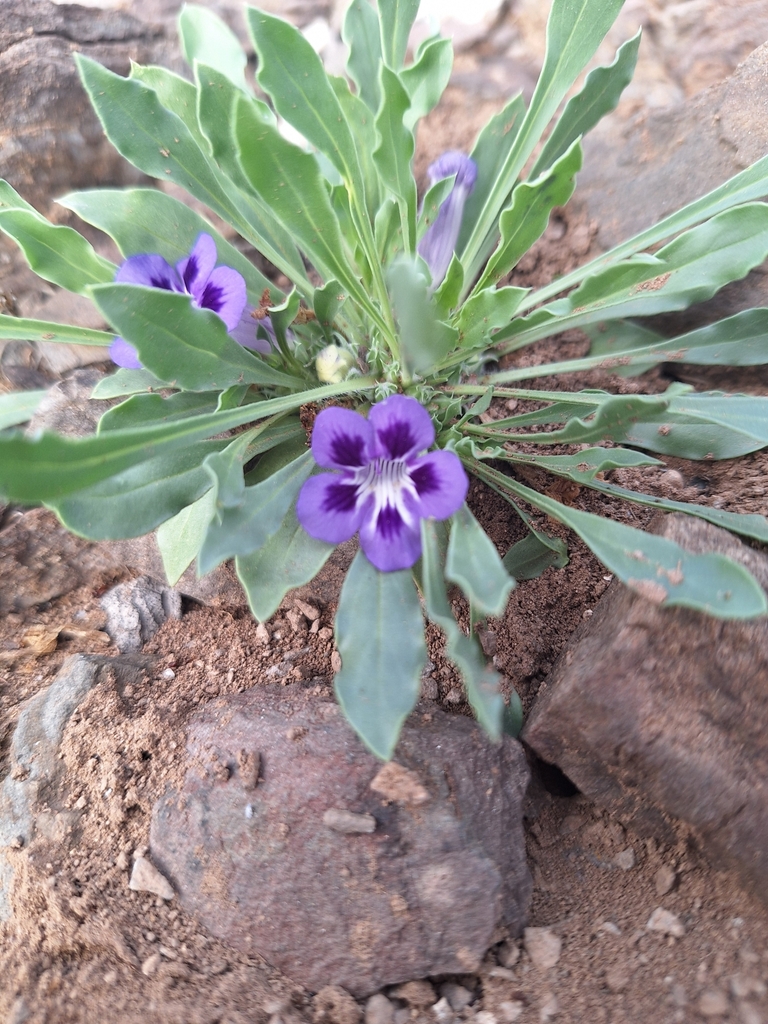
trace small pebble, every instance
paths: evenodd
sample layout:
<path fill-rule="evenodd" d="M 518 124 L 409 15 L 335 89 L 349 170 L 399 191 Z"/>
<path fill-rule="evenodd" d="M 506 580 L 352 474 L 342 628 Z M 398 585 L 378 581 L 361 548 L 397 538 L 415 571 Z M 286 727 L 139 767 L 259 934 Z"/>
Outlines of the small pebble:
<path fill-rule="evenodd" d="M 746 1002 L 740 1004 L 739 1009 L 739 1016 L 740 1024 L 765 1024 L 766 1019 L 759 1007 L 752 1003 Z"/>
<path fill-rule="evenodd" d="M 501 966 L 508 968 L 512 968 L 518 963 L 520 956 L 520 948 L 516 941 L 506 940 L 498 947 L 497 958 Z"/>
<path fill-rule="evenodd" d="M 330 985 L 323 988 L 316 994 L 312 1000 L 315 1024 L 359 1024 L 363 1014 L 362 1009 L 350 994 L 343 987 L 336 985 Z"/>
<path fill-rule="evenodd" d="M 116 859 L 116 866 L 121 871 L 127 871 L 130 865 L 130 859 L 126 850 L 122 850 L 118 855 Z"/>
<path fill-rule="evenodd" d="M 454 1020 L 454 1013 L 447 999 L 443 997 L 432 1006 L 432 1011 L 439 1024 L 451 1024 Z"/>
<path fill-rule="evenodd" d="M 623 964 L 612 968 L 607 971 L 605 977 L 606 984 L 608 988 L 612 993 L 617 994 L 625 990 L 631 980 L 629 972 Z"/>
<path fill-rule="evenodd" d="M 736 999 L 745 999 L 752 995 L 763 997 L 766 993 L 766 985 L 761 979 L 753 975 L 742 974 L 741 973 L 731 976 L 730 983 L 731 992 Z"/>
<path fill-rule="evenodd" d="M 270 636 L 268 629 L 264 623 L 259 623 L 256 629 L 255 634 L 256 640 L 261 644 L 269 644 Z"/>
<path fill-rule="evenodd" d="M 705 1017 L 716 1017 L 725 1015 L 728 1010 L 728 1000 L 726 995 L 721 989 L 710 989 L 704 991 L 699 998 L 698 1007 L 699 1013 Z"/>
<path fill-rule="evenodd" d="M 539 1013 L 539 1019 L 544 1024 L 557 1015 L 559 1011 L 559 1006 L 557 998 L 553 992 L 545 993 Z"/>
<path fill-rule="evenodd" d="M 174 679 L 176 675 L 173 669 L 169 668 L 165 668 L 161 674 L 161 677 L 166 680 L 170 680 Z"/>
<path fill-rule="evenodd" d="M 507 1024 L 513 1024 L 519 1019 L 523 1012 L 524 1008 L 524 1004 L 520 1001 L 516 1000 L 510 1001 L 503 1001 L 498 1004 L 497 1008 L 502 1020 Z"/>
<path fill-rule="evenodd" d="M 440 993 L 443 998 L 447 1000 L 452 1010 L 458 1013 L 470 1005 L 474 998 L 473 993 L 465 987 L 454 982 L 445 982 L 440 987 Z"/>
<path fill-rule="evenodd" d="M 330 808 L 323 815 L 323 824 L 335 831 L 347 834 L 373 833 L 376 828 L 376 820 L 372 815 L 365 813 L 355 813 L 344 809 Z"/>
<path fill-rule="evenodd" d="M 150 892 L 164 900 L 173 899 L 174 891 L 167 879 L 143 855 L 135 858 L 131 877 L 128 884 L 131 890 L 143 892 Z"/>
<path fill-rule="evenodd" d="M 634 851 L 632 847 L 628 847 L 620 852 L 613 857 L 613 863 L 619 868 L 624 871 L 629 871 L 635 866 L 636 860 Z"/>
<path fill-rule="evenodd" d="M 407 982 L 396 987 L 392 993 L 396 998 L 400 999 L 417 1009 L 423 1009 L 433 1005 L 438 1000 L 434 989 L 430 982 L 422 979 Z"/>
<path fill-rule="evenodd" d="M 675 938 L 682 938 L 685 934 L 685 929 L 683 924 L 679 917 L 673 913 L 658 906 L 653 912 L 646 925 L 646 930 L 671 936 Z"/>
<path fill-rule="evenodd" d="M 492 1013 L 488 1011 L 479 1011 L 474 1017 L 475 1024 L 498 1024 L 497 1017 Z"/>
<path fill-rule="evenodd" d="M 365 1004 L 364 1019 L 365 1024 L 394 1024 L 394 1006 L 386 996 L 380 993 L 377 993 L 369 998 Z"/>
<path fill-rule="evenodd" d="M 655 887 L 657 895 L 661 897 L 669 893 L 675 886 L 677 878 L 675 870 L 670 865 L 664 865 L 657 870 L 655 877 Z"/>
<path fill-rule="evenodd" d="M 161 962 L 161 956 L 159 952 L 151 954 L 148 958 L 146 958 L 141 966 L 141 971 L 145 976 L 150 977 L 155 973 Z"/>
<path fill-rule="evenodd" d="M 560 959 L 562 943 L 560 938 L 548 929 L 537 927 L 525 928 L 524 935 L 524 945 L 527 953 L 535 967 L 542 969 L 547 969 L 555 966 Z"/>

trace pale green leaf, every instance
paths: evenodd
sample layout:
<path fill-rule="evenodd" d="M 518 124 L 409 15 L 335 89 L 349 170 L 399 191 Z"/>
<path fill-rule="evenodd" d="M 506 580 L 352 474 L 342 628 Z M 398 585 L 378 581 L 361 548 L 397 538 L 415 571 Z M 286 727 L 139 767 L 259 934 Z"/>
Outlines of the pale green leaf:
<path fill-rule="evenodd" d="M 32 417 L 40 403 L 47 394 L 47 390 L 31 390 L 25 391 L 0 394 L 0 430 L 19 425 L 25 423 Z"/>
<path fill-rule="evenodd" d="M 378 6 L 381 36 L 381 48 L 384 62 L 392 71 L 400 71 L 405 59 L 410 32 L 418 12 L 419 0 L 379 0 Z"/>
<path fill-rule="evenodd" d="M 502 615 L 515 582 L 508 574 L 492 542 L 465 504 L 452 518 L 445 572 L 446 578 L 460 587 L 473 606 L 483 614 L 497 616 Z"/>
<path fill-rule="evenodd" d="M 449 82 L 453 64 L 453 48 L 450 39 L 436 38 L 427 41 L 420 51 L 416 60 L 412 65 L 400 72 L 400 79 L 410 98 L 410 106 L 404 116 L 404 123 L 408 129 L 413 129 L 418 120 L 426 116 L 436 106 Z"/>
<path fill-rule="evenodd" d="M 404 116 L 410 105 L 408 94 L 396 74 L 383 66 L 381 72 L 382 104 L 376 118 L 376 127 L 380 141 L 372 156 L 383 186 L 398 199 L 401 210 L 401 225 L 403 232 L 403 242 L 406 252 L 414 252 L 415 241 L 417 193 L 411 165 L 415 144 L 412 131 L 404 125 Z"/>
<path fill-rule="evenodd" d="M 402 256 L 388 269 L 387 280 L 391 293 L 393 309 L 398 323 L 402 357 L 407 367 L 412 371 L 424 375 L 440 363 L 455 345 L 458 335 L 456 330 L 438 320 L 436 306 L 429 298 L 426 279 L 420 273 L 416 263 Z"/>
<path fill-rule="evenodd" d="M 215 510 L 215 493 L 212 487 L 195 502 L 180 511 L 177 515 L 161 524 L 157 529 L 156 536 L 168 584 L 174 586 L 195 558 L 203 542 L 207 529 Z"/>
<path fill-rule="evenodd" d="M 380 93 L 378 75 L 373 69 L 378 69 L 381 62 L 381 43 L 378 16 L 373 6 L 366 0 L 353 0 L 347 10 L 342 28 L 342 39 L 349 49 L 347 68 L 350 76 L 357 86 L 359 95 L 373 113 L 378 110 L 380 102 Z"/>
<path fill-rule="evenodd" d="M 186 3 L 179 14 L 179 32 L 182 51 L 189 66 L 193 67 L 196 60 L 211 66 L 230 79 L 234 85 L 244 90 L 246 86 L 244 75 L 247 59 L 235 35 L 219 17 L 206 7 Z"/>

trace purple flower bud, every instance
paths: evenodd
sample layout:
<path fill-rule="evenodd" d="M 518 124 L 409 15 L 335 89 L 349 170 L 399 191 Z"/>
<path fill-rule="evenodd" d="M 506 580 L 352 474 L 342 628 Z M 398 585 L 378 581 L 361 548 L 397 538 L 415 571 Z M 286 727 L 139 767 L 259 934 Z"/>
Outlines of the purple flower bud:
<path fill-rule="evenodd" d="M 454 185 L 449 195 L 442 204 L 434 221 L 419 242 L 418 251 L 429 267 L 432 275 L 431 289 L 435 290 L 443 280 L 450 264 L 458 238 L 465 204 L 475 185 L 477 174 L 477 166 L 471 158 L 458 151 L 447 151 L 428 167 L 428 172 L 431 186 L 442 179 L 455 174 Z"/>
<path fill-rule="evenodd" d="M 433 444 L 435 435 L 431 417 L 418 400 L 402 395 L 393 395 L 372 407 L 368 419 L 356 412 L 338 407 L 325 408 L 316 418 L 312 439 L 312 453 L 319 466 L 334 471 L 315 475 L 303 484 L 295 509 L 301 526 L 313 537 L 331 543 L 341 543 L 359 532 L 361 548 L 373 566 L 384 572 L 412 567 L 421 555 L 421 518 L 446 519 L 459 509 L 466 496 L 469 481 L 458 457 L 451 451 L 437 451 L 419 455 Z"/>

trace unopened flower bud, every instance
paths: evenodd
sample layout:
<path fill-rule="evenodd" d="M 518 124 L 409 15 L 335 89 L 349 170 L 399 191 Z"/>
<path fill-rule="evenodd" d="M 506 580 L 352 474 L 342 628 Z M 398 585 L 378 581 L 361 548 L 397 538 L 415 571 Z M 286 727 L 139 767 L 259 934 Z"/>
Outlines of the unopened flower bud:
<path fill-rule="evenodd" d="M 317 356 L 315 362 L 317 376 L 322 383 L 339 383 L 343 381 L 355 364 L 355 358 L 351 352 L 332 344 L 325 347 Z"/>

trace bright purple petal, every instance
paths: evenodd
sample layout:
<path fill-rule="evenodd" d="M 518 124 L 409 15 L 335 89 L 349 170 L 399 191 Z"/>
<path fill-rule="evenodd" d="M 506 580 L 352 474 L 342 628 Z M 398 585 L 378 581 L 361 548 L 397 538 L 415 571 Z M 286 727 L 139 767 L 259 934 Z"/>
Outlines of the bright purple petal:
<path fill-rule="evenodd" d="M 255 307 L 251 306 L 246 306 L 237 325 L 229 332 L 235 341 L 242 346 L 263 354 L 267 354 L 273 349 L 267 337 L 259 337 L 259 327 L 264 327 L 265 320 L 255 320 L 251 315 Z"/>
<path fill-rule="evenodd" d="M 212 310 L 222 319 L 230 332 L 239 325 L 247 301 L 245 280 L 235 269 L 222 266 L 213 270 L 199 296 L 194 297 L 199 306 Z"/>
<path fill-rule="evenodd" d="M 138 357 L 138 353 L 134 346 L 120 337 L 116 337 L 110 346 L 109 352 L 111 360 L 117 365 L 123 368 L 134 369 L 141 369 L 143 366 Z"/>
<path fill-rule="evenodd" d="M 408 459 L 429 448 L 434 441 L 435 433 L 431 418 L 426 410 L 416 399 L 402 395 L 396 394 L 373 406 L 369 414 L 369 422 L 375 431 L 377 456 L 395 460 Z"/>
<path fill-rule="evenodd" d="M 181 280 L 173 267 L 159 254 L 142 254 L 129 257 L 118 269 L 115 276 L 116 283 L 129 283 L 179 292 L 184 291 Z"/>
<path fill-rule="evenodd" d="M 453 452 L 437 451 L 417 459 L 409 465 L 409 475 L 419 497 L 418 514 L 421 518 L 445 519 L 457 512 L 465 500 L 469 484 L 468 477 L 458 457 Z"/>
<path fill-rule="evenodd" d="M 194 297 L 198 305 L 203 305 L 201 298 L 204 289 L 217 262 L 217 252 L 215 243 L 212 237 L 205 233 L 201 233 L 195 243 L 190 255 L 177 263 L 176 268 L 186 291 Z"/>
<path fill-rule="evenodd" d="M 409 568 L 418 560 L 421 554 L 420 524 L 418 517 L 414 517 L 410 523 L 406 522 L 399 510 L 391 505 L 385 504 L 375 517 L 367 517 L 360 529 L 360 542 L 362 550 L 370 562 L 379 570 L 386 572 Z"/>
<path fill-rule="evenodd" d="M 432 185 L 444 178 L 456 175 L 454 187 L 464 187 L 470 193 L 474 187 L 477 177 L 477 165 L 470 157 L 459 151 L 446 151 L 428 167 L 427 171 Z"/>
<path fill-rule="evenodd" d="M 321 467 L 333 469 L 354 469 L 367 465 L 373 456 L 373 427 L 362 415 L 351 410 L 337 407 L 331 407 L 321 411 L 315 421 L 312 437 L 312 453 L 315 460 Z"/>
<path fill-rule="evenodd" d="M 418 251 L 429 267 L 432 278 L 432 291 L 442 282 L 450 264 L 460 232 L 463 213 L 466 200 L 474 187 L 477 176 L 477 166 L 469 157 L 459 152 L 451 151 L 445 153 L 427 169 L 432 184 L 455 173 L 456 177 L 451 192 L 442 205 L 435 219 L 418 244 Z"/>
<path fill-rule="evenodd" d="M 357 488 L 345 474 L 324 473 L 309 478 L 303 485 L 297 500 L 296 512 L 299 522 L 310 536 L 331 543 L 340 543 L 350 539 L 358 530 L 366 508 L 370 501 L 357 508 Z"/>

